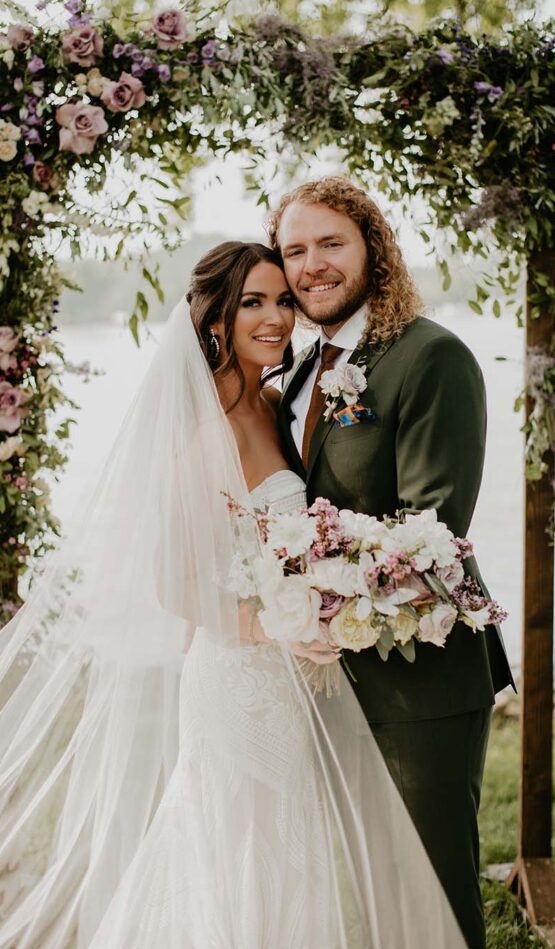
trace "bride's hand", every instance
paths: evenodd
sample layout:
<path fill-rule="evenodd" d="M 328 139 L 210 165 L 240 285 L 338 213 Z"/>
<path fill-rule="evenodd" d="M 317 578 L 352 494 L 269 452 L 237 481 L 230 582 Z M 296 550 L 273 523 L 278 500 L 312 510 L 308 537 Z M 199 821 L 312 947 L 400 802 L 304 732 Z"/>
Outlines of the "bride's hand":
<path fill-rule="evenodd" d="M 319 665 L 332 664 L 338 661 L 341 656 L 341 650 L 332 644 L 315 639 L 309 643 L 299 642 L 292 642 L 289 647 L 295 656 L 308 659 L 314 663 Z"/>

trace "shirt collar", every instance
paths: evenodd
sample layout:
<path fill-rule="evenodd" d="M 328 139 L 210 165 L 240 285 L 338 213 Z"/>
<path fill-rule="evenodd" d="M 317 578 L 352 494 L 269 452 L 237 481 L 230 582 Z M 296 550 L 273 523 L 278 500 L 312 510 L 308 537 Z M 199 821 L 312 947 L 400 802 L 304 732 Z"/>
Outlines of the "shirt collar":
<path fill-rule="evenodd" d="M 325 327 L 320 327 L 320 347 L 327 343 L 331 343 L 336 346 L 342 349 L 352 351 L 356 349 L 366 328 L 368 315 L 368 309 L 366 303 L 360 309 L 353 314 L 331 339 L 325 334 Z"/>

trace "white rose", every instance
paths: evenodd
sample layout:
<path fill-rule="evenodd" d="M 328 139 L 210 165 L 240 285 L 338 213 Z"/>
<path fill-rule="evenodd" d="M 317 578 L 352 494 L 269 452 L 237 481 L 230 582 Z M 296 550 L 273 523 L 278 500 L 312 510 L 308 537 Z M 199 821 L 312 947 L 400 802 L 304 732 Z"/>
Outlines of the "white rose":
<path fill-rule="evenodd" d="M 440 603 L 429 613 L 421 617 L 418 625 L 419 637 L 422 642 L 430 642 L 437 646 L 443 646 L 457 619 L 458 614 L 456 609 L 448 603 Z"/>
<path fill-rule="evenodd" d="M 354 596 L 358 586 L 358 566 L 339 557 L 315 561 L 309 564 L 307 570 L 307 576 L 310 576 L 312 585 L 322 591 L 330 591 L 346 597 Z"/>
<path fill-rule="evenodd" d="M 490 622 L 490 618 L 489 607 L 487 606 L 477 610 L 467 610 L 463 612 L 462 617 L 463 622 L 464 622 L 473 629 L 482 631 Z"/>
<path fill-rule="evenodd" d="M 308 550 L 316 539 L 317 527 L 315 520 L 307 515 L 296 513 L 278 515 L 269 522 L 268 530 L 267 546 L 273 550 L 280 550 L 284 548 L 287 552 L 288 556 L 294 558 L 302 555 Z"/>
<path fill-rule="evenodd" d="M 17 146 L 14 140 L 2 140 L 0 143 L 0 161 L 10 161 L 16 156 L 17 152 Z"/>
<path fill-rule="evenodd" d="M 16 125 L 8 121 L 0 119 L 0 140 L 7 140 L 18 141 L 21 137 L 21 129 Z"/>
<path fill-rule="evenodd" d="M 0 461 L 7 461 L 15 454 L 21 455 L 25 453 L 26 449 L 23 444 L 21 436 L 10 436 L 0 444 Z"/>
<path fill-rule="evenodd" d="M 407 613 L 399 612 L 394 623 L 390 624 L 394 634 L 395 642 L 405 645 L 413 638 L 417 631 L 418 627 L 418 620 Z"/>
<path fill-rule="evenodd" d="M 461 562 L 457 560 L 449 566 L 439 567 L 434 571 L 448 591 L 451 592 L 461 583 L 464 578 L 464 569 Z"/>
<path fill-rule="evenodd" d="M 352 364 L 345 364 L 342 368 L 342 393 L 346 404 L 354 404 L 357 400 L 358 395 L 367 388 L 367 383 L 364 372 L 360 367 Z"/>
<path fill-rule="evenodd" d="M 336 400 L 341 394 L 341 386 L 342 378 L 340 369 L 332 369 L 324 372 L 319 381 L 319 386 L 324 394 Z"/>
<path fill-rule="evenodd" d="M 294 641 L 309 642 L 320 637 L 319 616 L 322 599 L 318 591 L 312 589 L 304 576 L 290 575 L 282 578 L 272 591 L 271 598 L 262 594 L 264 608 L 259 614 L 259 620 L 267 636 L 278 641 Z"/>
<path fill-rule="evenodd" d="M 343 606 L 339 612 L 332 619 L 329 626 L 329 633 L 331 640 L 339 646 L 357 652 L 375 645 L 380 637 L 381 630 L 378 624 L 374 625 L 372 621 L 376 615 L 370 614 L 364 619 L 359 619 L 357 615 L 358 600 L 351 600 Z"/>

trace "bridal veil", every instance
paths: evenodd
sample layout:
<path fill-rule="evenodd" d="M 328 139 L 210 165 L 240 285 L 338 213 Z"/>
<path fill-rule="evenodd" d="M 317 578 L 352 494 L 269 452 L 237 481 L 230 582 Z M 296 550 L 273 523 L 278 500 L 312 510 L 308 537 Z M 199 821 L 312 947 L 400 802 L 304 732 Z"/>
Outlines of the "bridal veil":
<path fill-rule="evenodd" d="M 249 507 L 249 498 L 234 439 L 183 301 L 173 311 L 145 379 L 127 415 L 94 494 L 57 551 L 47 557 L 24 606 L 0 635 L 0 949 L 86 949 L 91 946 L 124 949 L 246 949 L 221 919 L 221 941 L 202 944 L 190 929 L 190 942 L 171 936 L 187 927 L 168 925 L 157 942 L 138 933 L 121 940 L 112 926 L 114 893 L 133 916 L 133 892 L 120 899 L 171 786 L 179 754 L 179 687 L 193 689 L 197 679 L 182 674 L 194 651 L 190 641 L 199 636 L 221 656 L 241 649 L 236 598 L 225 589 L 225 579 L 238 539 L 222 491 Z M 305 942 L 304 949 L 462 949 L 465 944 L 445 896 L 345 676 L 338 697 L 313 696 L 300 675 L 296 661 L 285 649 L 281 658 L 299 721 L 308 736 L 326 842 L 328 891 L 319 894 L 331 921 L 326 941 Z M 227 873 L 233 874 L 238 829 L 244 826 L 256 835 L 261 803 L 252 797 L 250 744 L 239 735 L 230 744 L 227 724 L 212 716 L 212 741 L 222 746 L 221 798 L 234 818 L 217 826 L 217 855 Z M 276 760 L 296 740 L 293 732 L 283 735 L 285 745 L 255 763 L 257 788 L 275 788 Z M 178 890 L 165 880 L 160 905 L 166 921 L 179 914 Z M 241 905 L 225 906 L 220 891 L 211 911 L 241 915 Z M 175 820 L 197 820 L 183 797 Z M 279 917 L 288 908 L 268 902 L 262 912 Z M 203 855 L 180 854 L 194 872 Z M 269 938 L 252 949 L 286 949 Z"/>

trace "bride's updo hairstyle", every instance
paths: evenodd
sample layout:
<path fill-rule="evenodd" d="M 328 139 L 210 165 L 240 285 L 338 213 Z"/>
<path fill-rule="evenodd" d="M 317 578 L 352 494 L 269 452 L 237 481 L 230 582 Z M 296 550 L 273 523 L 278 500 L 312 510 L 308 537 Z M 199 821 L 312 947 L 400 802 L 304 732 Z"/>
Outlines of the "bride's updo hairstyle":
<path fill-rule="evenodd" d="M 260 262 L 267 262 L 285 270 L 279 252 L 256 242 L 226 241 L 209 250 L 198 262 L 192 271 L 190 287 L 186 298 L 190 308 L 190 315 L 203 352 L 216 378 L 235 371 L 242 385 L 238 401 L 244 392 L 244 377 L 233 348 L 232 335 L 235 318 L 240 305 L 245 282 L 251 270 Z M 262 382 L 291 368 L 293 361 L 293 350 L 290 342 L 285 350 L 282 366 L 263 374 Z M 214 340 L 214 325 L 223 321 L 223 339 Z"/>

